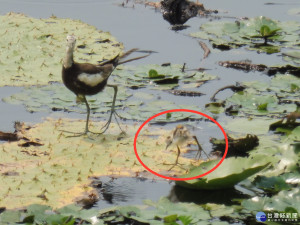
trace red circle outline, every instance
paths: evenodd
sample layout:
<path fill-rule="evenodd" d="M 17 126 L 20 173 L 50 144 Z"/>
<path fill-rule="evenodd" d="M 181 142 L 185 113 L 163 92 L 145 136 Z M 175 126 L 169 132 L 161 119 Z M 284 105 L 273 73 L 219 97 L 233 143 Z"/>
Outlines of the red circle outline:
<path fill-rule="evenodd" d="M 228 150 L 228 139 L 226 134 L 222 126 L 215 120 L 209 116 L 201 112 L 193 110 L 185 109 L 174 109 L 172 110 L 167 110 L 159 113 L 149 118 L 140 126 L 135 135 L 134 142 L 134 148 L 135 154 L 140 163 L 144 166 L 143 167 L 153 174 L 160 177 L 165 179 L 179 181 L 196 179 L 207 175 L 212 172 L 219 167 L 224 160 L 227 154 Z M 226 142 L 225 152 L 222 158 L 218 164 L 210 170 L 204 173 L 194 177 L 182 178 L 177 178 L 165 176 L 158 173 L 157 173 L 146 166 L 138 155 L 137 150 L 136 144 L 138 136 L 143 127 L 150 121 L 155 118 L 159 116 L 167 113 L 171 113 L 172 112 L 186 112 L 195 113 L 203 116 L 207 118 L 213 122 L 219 127 L 223 134 Z"/>

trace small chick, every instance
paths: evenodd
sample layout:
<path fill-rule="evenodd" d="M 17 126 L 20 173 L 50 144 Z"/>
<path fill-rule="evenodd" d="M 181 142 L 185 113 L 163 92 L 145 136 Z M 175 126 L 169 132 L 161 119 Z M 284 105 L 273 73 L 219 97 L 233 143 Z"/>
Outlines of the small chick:
<path fill-rule="evenodd" d="M 199 158 L 198 159 L 202 156 L 201 155 L 202 150 L 206 155 L 208 158 L 208 156 L 203 150 L 197 139 L 197 137 L 191 134 L 189 130 L 185 126 L 181 125 L 177 125 L 175 129 L 172 132 L 171 136 L 168 136 L 166 139 L 166 150 L 167 150 L 169 146 L 173 144 L 177 146 L 177 156 L 176 160 L 174 164 L 169 170 L 170 170 L 175 166 L 179 164 L 178 161 L 179 157 L 181 153 L 179 145 L 180 146 L 182 146 L 182 145 L 187 143 L 188 141 L 195 140 L 198 146 L 198 150 L 197 154 L 195 158 Z"/>
<path fill-rule="evenodd" d="M 189 131 L 185 126 L 181 125 L 177 125 L 175 129 L 173 130 L 172 135 L 173 136 L 168 136 L 166 140 L 166 145 L 167 143 L 166 150 L 171 144 L 180 145 L 181 145 L 185 143 L 192 138 L 192 136 Z"/>
<path fill-rule="evenodd" d="M 173 144 L 177 146 L 177 155 L 176 160 L 174 164 L 169 170 L 170 170 L 175 166 L 179 164 L 178 161 L 179 157 L 181 153 L 179 146 L 183 145 L 184 144 L 193 137 L 189 131 L 185 126 L 181 125 L 177 125 L 175 129 L 173 130 L 172 135 L 167 137 L 166 140 L 166 151 L 170 145 Z"/>

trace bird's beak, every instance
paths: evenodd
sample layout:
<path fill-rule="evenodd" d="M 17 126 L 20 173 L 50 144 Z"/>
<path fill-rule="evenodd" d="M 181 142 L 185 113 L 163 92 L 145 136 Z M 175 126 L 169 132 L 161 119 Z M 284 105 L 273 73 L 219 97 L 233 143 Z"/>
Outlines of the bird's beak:
<path fill-rule="evenodd" d="M 172 140 L 170 136 L 168 136 L 166 140 L 166 146 L 165 150 L 167 150 L 168 147 L 172 144 Z"/>
<path fill-rule="evenodd" d="M 166 151 L 167 149 L 170 145 L 172 143 L 168 144 L 167 145 L 165 149 Z"/>
<path fill-rule="evenodd" d="M 165 150 L 169 149 L 168 148 L 172 143 L 172 141 L 171 141 L 167 142 L 167 144 Z"/>

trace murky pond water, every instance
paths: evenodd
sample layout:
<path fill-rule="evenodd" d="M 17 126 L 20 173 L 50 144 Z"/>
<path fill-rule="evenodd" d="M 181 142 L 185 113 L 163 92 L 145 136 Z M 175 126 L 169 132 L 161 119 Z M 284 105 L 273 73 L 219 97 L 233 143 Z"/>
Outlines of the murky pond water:
<path fill-rule="evenodd" d="M 160 98 L 172 101 L 187 102 L 198 105 L 202 109 L 211 96 L 217 89 L 226 85 L 232 85 L 239 81 L 268 80 L 268 76 L 259 72 L 250 72 L 246 73 L 218 66 L 217 62 L 223 60 L 250 60 L 254 63 L 272 65 L 282 61 L 278 54 L 269 55 L 238 49 L 227 52 L 215 51 L 206 59 L 202 61 L 203 51 L 196 40 L 186 35 L 197 29 L 202 23 L 207 22 L 211 18 L 193 18 L 186 23 L 191 28 L 176 32 L 170 29 L 170 25 L 163 19 L 161 13 L 142 5 L 137 5 L 133 8 L 125 8 L 118 5 L 123 2 L 106 0 L 101 1 L 91 0 L 86 1 L 80 0 L 50 1 L 24 0 L 0 0 L 0 15 L 6 14 L 11 11 L 20 12 L 36 18 L 46 18 L 52 15 L 66 18 L 79 19 L 102 30 L 111 32 L 119 41 L 123 42 L 126 49 L 136 48 L 151 50 L 159 52 L 143 60 L 132 62 L 133 65 L 156 63 L 160 64 L 168 62 L 175 64 L 182 64 L 186 63 L 189 68 L 207 68 L 209 73 L 219 76 L 221 80 L 210 81 L 196 90 L 206 94 L 200 97 L 175 97 L 167 93 Z M 98 203 L 97 207 L 102 208 L 113 205 L 132 204 L 141 204 L 143 199 L 157 200 L 161 196 L 165 195 L 176 201 L 192 201 L 198 203 L 206 202 L 202 199 L 195 199 L 179 188 L 164 181 L 154 181 L 125 178 L 119 178 L 115 180 L 105 182 L 103 200 Z M 288 15 L 287 11 L 293 7 L 300 4 L 299 0 L 291 0 L 287 3 L 283 1 L 273 1 L 274 4 L 266 4 L 271 1 L 264 0 L 246 1 L 247 0 L 213 1 L 204 0 L 203 3 L 206 8 L 219 10 L 221 16 L 240 17 L 253 17 L 262 15 L 279 20 L 299 20 L 299 17 Z M 0 131 L 12 131 L 13 121 L 17 120 L 34 123 L 41 121 L 43 117 L 50 116 L 57 117 L 61 116 L 63 112 L 43 113 L 28 113 L 23 106 L 10 105 L 0 101 Z M 7 87 L 0 87 L 0 95 L 1 99 L 21 90 L 23 88 Z M 237 192 L 217 203 L 227 203 L 231 198 L 240 197 Z M 64 116 L 78 118 L 85 118 L 84 114 L 69 113 Z M 218 97 L 223 98 L 233 93 L 227 90 Z M 212 130 L 206 133 L 206 139 L 213 135 L 214 131 Z M 211 199 L 206 201 L 215 202 Z M 207 197 L 206 193 L 202 193 Z"/>
<path fill-rule="evenodd" d="M 221 60 L 252 60 L 253 63 L 260 63 L 272 65 L 282 60 L 275 54 L 266 56 L 265 54 L 257 54 L 252 51 L 245 51 L 240 49 L 222 52 L 218 51 L 217 54 L 211 54 L 208 59 L 202 61 L 203 51 L 197 41 L 186 35 L 197 29 L 202 23 L 207 22 L 211 18 L 192 18 L 186 24 L 191 27 L 183 31 L 176 32 L 170 29 L 168 22 L 163 20 L 161 13 L 154 10 L 149 7 L 135 4 L 134 8 L 124 8 L 120 6 L 123 1 L 112 1 L 108 0 L 100 1 L 82 1 L 78 0 L 58 1 L 42 1 L 0 0 L 1 7 L 0 12 L 2 15 L 11 11 L 16 12 L 20 12 L 36 18 L 46 18 L 52 15 L 65 18 L 79 19 L 100 29 L 112 33 L 119 41 L 123 42 L 126 49 L 137 47 L 141 49 L 148 49 L 159 52 L 143 60 L 133 62 L 133 65 L 154 63 L 161 64 L 167 62 L 181 64 L 186 63 L 189 68 L 207 68 L 209 73 L 219 76 L 221 80 L 216 80 L 208 83 L 200 87 L 198 91 L 202 92 L 206 95 L 197 98 L 175 97 L 171 95 L 166 95 L 165 98 L 182 102 L 188 101 L 198 105 L 202 108 L 208 102 L 211 95 L 219 88 L 230 84 L 234 84 L 238 81 L 259 80 L 265 80 L 269 78 L 259 72 L 243 73 L 239 71 L 229 69 L 225 69 L 217 65 L 217 62 Z M 270 1 L 243 1 L 233 0 L 224 2 L 220 0 L 218 1 L 202 1 L 204 5 L 207 9 L 216 9 L 220 11 L 220 16 L 252 17 L 262 15 L 268 16 L 271 18 L 281 20 L 298 20 L 297 16 L 290 16 L 286 12 L 293 7 L 299 5 L 299 1 L 295 0 L 286 3 L 282 1 L 274 1 L 274 4 L 266 4 Z M 12 121 L 16 120 L 37 122 L 40 117 L 48 114 L 36 114 L 30 115 L 24 110 L 22 106 L 12 106 L 7 104 L 1 103 L 1 113 L 6 116 L 0 118 L 1 130 L 13 130 L 12 125 Z M 1 98 L 13 93 L 21 89 L 6 88 L 1 90 Z M 218 97 L 223 98 L 231 94 L 231 91 L 225 91 Z M 15 116 L 17 112 L 20 116 Z M 75 115 L 77 119 L 80 115 Z M 86 117 L 82 114 L 81 118 Z"/>
<path fill-rule="evenodd" d="M 139 205 L 143 204 L 143 200 L 150 199 L 153 201 L 158 201 L 163 196 L 167 196 L 172 202 L 192 202 L 198 204 L 204 204 L 208 202 L 218 204 L 232 205 L 232 199 L 243 198 L 247 196 L 234 189 L 230 189 L 221 191 L 206 191 L 192 190 L 176 186 L 171 182 L 163 180 L 139 178 L 128 178 L 124 177 L 118 178 L 100 177 L 99 179 L 102 183 L 102 187 L 97 189 L 100 197 L 100 200 L 93 206 L 101 209 L 117 205 Z"/>

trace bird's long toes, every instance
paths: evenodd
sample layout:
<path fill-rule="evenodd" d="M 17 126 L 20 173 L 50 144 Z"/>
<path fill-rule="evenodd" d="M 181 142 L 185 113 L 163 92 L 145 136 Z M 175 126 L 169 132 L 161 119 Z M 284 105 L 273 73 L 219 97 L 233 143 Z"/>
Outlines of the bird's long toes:
<path fill-rule="evenodd" d="M 82 136 L 87 134 L 87 131 L 81 133 L 69 131 L 63 130 L 58 130 L 64 133 L 72 134 L 74 135 L 66 136 L 67 138 L 72 137 L 77 137 Z"/>
<path fill-rule="evenodd" d="M 108 128 L 109 128 L 110 124 L 110 122 L 107 122 L 100 130 L 102 131 L 99 133 L 105 133 Z"/>
<path fill-rule="evenodd" d="M 67 138 L 79 137 L 87 135 L 87 133 L 85 132 L 81 133 L 74 133 L 74 135 L 64 136 Z M 71 131 L 71 133 L 72 133 L 72 132 Z"/>
<path fill-rule="evenodd" d="M 167 170 L 170 171 L 176 166 L 175 164 L 169 169 Z"/>

